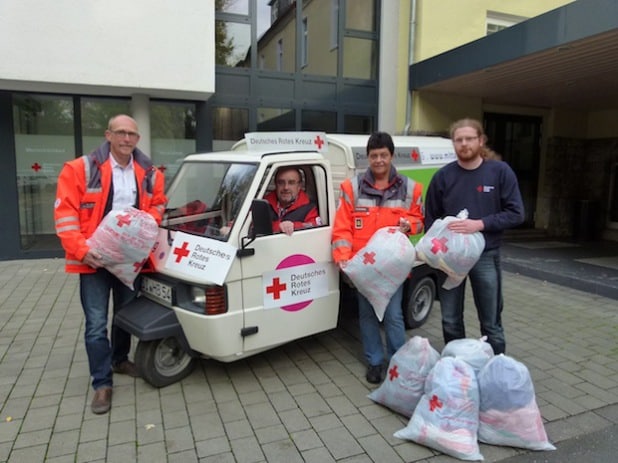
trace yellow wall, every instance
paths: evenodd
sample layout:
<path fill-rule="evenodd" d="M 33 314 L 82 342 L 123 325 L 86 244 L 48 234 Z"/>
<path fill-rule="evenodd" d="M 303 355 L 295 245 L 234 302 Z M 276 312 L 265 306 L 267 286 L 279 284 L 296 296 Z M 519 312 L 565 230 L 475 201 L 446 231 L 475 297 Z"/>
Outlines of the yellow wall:
<path fill-rule="evenodd" d="M 415 61 L 420 61 L 452 49 L 469 42 L 484 37 L 486 33 L 486 23 L 487 11 L 495 12 L 528 18 L 534 17 L 574 1 L 572 0 L 427 0 L 417 0 L 417 34 L 415 42 Z"/>
<path fill-rule="evenodd" d="M 303 17 L 308 17 L 308 35 L 309 39 L 308 48 L 308 58 L 307 65 L 302 69 L 303 73 L 318 75 L 323 75 L 336 76 L 337 72 L 337 49 L 331 49 L 330 45 L 331 37 L 331 2 L 322 0 L 318 1 L 314 0 L 310 2 L 305 2 L 305 7 L 303 11 Z"/>
<path fill-rule="evenodd" d="M 477 119 L 482 119 L 482 106 L 479 98 L 460 97 L 438 93 L 428 92 L 423 92 L 415 101 L 412 118 L 414 122 L 415 130 L 447 132 L 452 122 L 460 118 L 469 117 Z"/>
<path fill-rule="evenodd" d="M 521 17 L 530 18 L 572 2 L 573 0 L 437 0 L 416 0 L 416 33 L 414 39 L 413 62 L 418 62 L 483 37 L 486 35 L 486 20 L 488 11 Z M 405 127 L 407 121 L 411 118 L 411 131 L 428 131 L 447 126 L 446 121 L 449 117 L 451 121 L 466 116 L 481 118 L 484 109 L 479 99 L 464 98 L 415 92 L 412 96 L 411 108 L 409 113 L 404 109 L 402 118 L 397 118 L 397 127 Z M 402 97 L 408 95 L 406 75 L 406 90 L 399 100 L 407 101 Z M 408 1 L 408 5 L 413 6 L 414 1 Z M 411 30 L 409 25 L 406 30 Z"/>

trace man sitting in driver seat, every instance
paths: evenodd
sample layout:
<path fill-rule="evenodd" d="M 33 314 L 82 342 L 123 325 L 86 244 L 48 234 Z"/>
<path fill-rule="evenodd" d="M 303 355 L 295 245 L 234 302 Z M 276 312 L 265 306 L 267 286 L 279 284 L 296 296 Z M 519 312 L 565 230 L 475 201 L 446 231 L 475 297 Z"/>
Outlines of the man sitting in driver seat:
<path fill-rule="evenodd" d="M 277 172 L 275 176 L 275 181 L 276 189 L 266 194 L 264 197 L 268 202 L 271 207 L 271 217 L 273 228 L 273 233 L 277 233 L 281 232 L 291 235 L 296 230 L 321 225 L 322 222 L 315 204 L 311 202 L 308 196 L 302 188 L 302 179 L 300 170 L 294 167 L 282 167 Z"/>

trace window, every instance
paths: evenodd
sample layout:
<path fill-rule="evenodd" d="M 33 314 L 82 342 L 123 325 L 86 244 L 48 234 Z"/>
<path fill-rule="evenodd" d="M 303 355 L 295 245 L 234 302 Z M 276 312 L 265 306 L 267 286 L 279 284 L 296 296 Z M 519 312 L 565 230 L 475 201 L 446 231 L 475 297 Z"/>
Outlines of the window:
<path fill-rule="evenodd" d="M 331 16 L 330 39 L 330 44 L 332 50 L 338 47 L 339 39 L 339 0 L 331 0 Z"/>
<path fill-rule="evenodd" d="M 175 230 L 180 230 L 194 234 L 227 241 L 229 228 L 224 233 L 223 229 L 237 220 L 239 211 L 247 196 L 248 191 L 257 170 L 257 165 L 251 164 L 229 163 L 214 161 L 212 162 L 190 162 L 183 164 L 167 192 L 168 197 L 167 216 L 163 226 Z"/>
<path fill-rule="evenodd" d="M 302 110 L 301 117 L 301 130 L 306 131 L 314 131 L 337 132 L 337 113 L 335 112 L 319 110 Z"/>
<path fill-rule="evenodd" d="M 511 26 L 526 20 L 528 18 L 520 16 L 513 15 L 497 12 L 491 11 L 487 11 L 486 28 L 486 36 L 491 34 L 507 28 Z"/>
<path fill-rule="evenodd" d="M 377 73 L 377 44 L 375 40 L 351 37 L 344 37 L 344 53 L 343 74 L 345 78 L 371 79 L 376 79 Z"/>
<path fill-rule="evenodd" d="M 249 0 L 235 0 L 231 1 L 221 0 L 215 0 L 215 7 L 217 12 L 225 12 L 238 14 L 242 14 L 246 15 L 249 11 Z"/>
<path fill-rule="evenodd" d="M 375 0 L 355 0 L 346 2 L 346 29 L 350 29 L 369 32 L 376 32 Z"/>
<path fill-rule="evenodd" d="M 251 25 L 228 21 L 215 20 L 215 64 L 220 66 L 239 67 L 251 67 L 250 47 L 251 43 Z"/>
<path fill-rule="evenodd" d="M 196 151 L 196 109 L 194 103 L 188 103 L 161 101 L 151 101 L 151 156 L 153 161 L 164 173 L 167 186 L 176 173 L 183 158 L 188 154 Z"/>
<path fill-rule="evenodd" d="M 213 149 L 216 151 L 230 149 L 235 142 L 243 138 L 245 133 L 249 131 L 249 111 L 245 108 L 218 107 L 213 109 Z"/>
<path fill-rule="evenodd" d="M 301 60 L 301 66 L 305 67 L 308 63 L 308 20 L 306 16 L 302 20 L 302 27 Z"/>
<path fill-rule="evenodd" d="M 352 134 L 365 134 L 373 132 L 375 130 L 374 121 L 373 117 L 368 115 L 367 116 L 359 115 L 344 115 L 344 132 Z"/>
<path fill-rule="evenodd" d="M 13 114 L 20 239 L 22 249 L 53 249 L 58 246 L 55 230 L 53 214 L 57 180 L 58 175 L 64 163 L 75 158 L 73 99 L 67 96 L 28 94 L 15 94 L 13 98 Z M 103 139 L 103 131 L 99 135 L 99 145 Z"/>
<path fill-rule="evenodd" d="M 282 71 L 284 66 L 283 61 L 283 39 L 279 39 L 277 42 L 277 58 L 276 56 L 277 62 L 277 69 L 278 71 Z"/>
<path fill-rule="evenodd" d="M 270 179 L 266 194 L 276 194 L 276 180 L 278 173 L 284 171 L 292 169 L 297 170 L 300 175 L 301 184 L 299 188 L 305 192 L 310 202 L 317 208 L 320 219 L 314 222 L 309 226 L 303 228 L 314 228 L 317 226 L 328 225 L 327 201 L 324 192 L 319 192 L 317 186 L 316 177 L 320 179 L 320 184 L 324 185 L 326 174 L 321 166 L 303 165 L 286 165 L 278 168 Z M 290 188 L 295 188 L 293 184 Z M 310 209 L 305 209 L 307 213 Z"/>
<path fill-rule="evenodd" d="M 293 109 L 285 108 L 272 108 L 262 107 L 257 109 L 257 127 L 258 131 L 275 131 L 296 130 L 296 122 L 295 112 Z"/>

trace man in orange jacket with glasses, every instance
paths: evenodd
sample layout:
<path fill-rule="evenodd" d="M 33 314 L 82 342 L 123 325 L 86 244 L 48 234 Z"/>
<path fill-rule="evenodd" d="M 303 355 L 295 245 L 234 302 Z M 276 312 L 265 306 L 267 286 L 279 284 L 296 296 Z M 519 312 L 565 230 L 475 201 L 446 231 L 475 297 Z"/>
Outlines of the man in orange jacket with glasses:
<path fill-rule="evenodd" d="M 120 210 L 132 206 L 147 212 L 160 224 L 167 200 L 164 193 L 164 175 L 154 167 L 149 157 L 135 146 L 140 139 L 136 121 L 127 115 L 118 115 L 110 119 L 105 135 L 106 141 L 93 152 L 66 163 L 60 173 L 58 180 L 54 214 L 56 232 L 66 253 L 65 270 L 69 273 L 78 273 L 80 277 L 80 296 L 85 318 L 85 342 L 93 388 L 95 392 L 91 405 L 92 412 L 99 414 L 110 410 L 113 384 L 112 372 L 134 376 L 138 375 L 134 364 L 128 360 L 131 339 L 130 334 L 113 325 L 111 335 L 111 344 L 107 332 L 109 296 L 113 291 L 113 310 L 114 314 L 135 297 L 136 293 L 105 269 L 97 251 L 89 247 L 86 241 L 94 232 L 106 214 L 112 210 Z"/>

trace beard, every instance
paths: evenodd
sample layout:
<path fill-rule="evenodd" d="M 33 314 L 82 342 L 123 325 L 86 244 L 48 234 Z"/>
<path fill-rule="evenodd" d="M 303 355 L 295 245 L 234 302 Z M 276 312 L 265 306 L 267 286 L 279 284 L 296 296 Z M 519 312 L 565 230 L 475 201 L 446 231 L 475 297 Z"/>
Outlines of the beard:
<path fill-rule="evenodd" d="M 463 147 L 456 151 L 457 156 L 460 161 L 467 162 L 472 161 L 482 156 L 480 147 L 476 148 L 477 149 L 467 147 Z"/>

